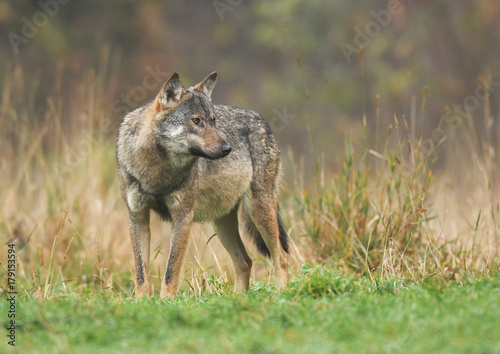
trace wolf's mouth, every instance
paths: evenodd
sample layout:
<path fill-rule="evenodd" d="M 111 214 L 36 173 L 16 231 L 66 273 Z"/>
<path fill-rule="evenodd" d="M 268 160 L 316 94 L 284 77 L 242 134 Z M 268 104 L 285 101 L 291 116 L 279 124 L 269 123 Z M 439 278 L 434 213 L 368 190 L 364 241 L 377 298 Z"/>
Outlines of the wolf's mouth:
<path fill-rule="evenodd" d="M 232 150 L 231 146 L 227 145 L 229 144 L 223 144 L 219 152 L 215 153 L 208 153 L 199 148 L 195 147 L 189 149 L 189 153 L 194 156 L 206 158 L 211 160 L 215 160 L 227 156 Z"/>

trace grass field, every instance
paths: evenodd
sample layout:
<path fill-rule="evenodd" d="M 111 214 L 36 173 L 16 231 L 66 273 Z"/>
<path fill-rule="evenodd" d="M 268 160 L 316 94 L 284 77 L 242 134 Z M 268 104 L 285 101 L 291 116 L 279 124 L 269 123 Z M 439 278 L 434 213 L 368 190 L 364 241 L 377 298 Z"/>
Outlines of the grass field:
<path fill-rule="evenodd" d="M 499 352 L 500 310 L 500 221 L 498 152 L 500 133 L 488 130 L 488 120 L 445 110 L 434 133 L 425 139 L 410 130 L 418 117 L 394 117 L 394 122 L 376 139 L 368 132 L 377 130 L 361 123 L 355 136 L 346 136 L 336 167 L 324 165 L 320 156 L 315 171 L 304 171 L 302 157 L 284 149 L 285 170 L 289 171 L 280 206 L 285 224 L 293 243 L 289 262 L 292 281 L 287 290 L 275 291 L 269 261 L 256 256 L 249 295 L 232 295 L 232 264 L 208 224 L 194 226 L 178 298 L 160 301 L 158 291 L 169 250 L 169 227 L 154 217 L 152 221 L 152 258 L 150 266 L 154 297 L 140 301 L 134 299 L 132 254 L 128 234 L 128 215 L 117 185 L 114 136 L 120 116 L 111 111 L 104 78 L 91 69 L 70 101 L 63 101 L 60 86 L 41 96 L 35 80 L 25 78 L 20 66 L 6 71 L 0 96 L 0 174 L 0 230 L 3 244 L 16 244 L 16 348 L 7 345 L 8 301 L 0 302 L 2 347 L 21 352 L 94 352 L 153 351 L 266 352 Z M 0 295 L 8 296 L 8 249 L 2 247 L 0 259 L 2 269 Z M 379 98 L 374 121 L 379 122 Z"/>
<path fill-rule="evenodd" d="M 23 297 L 18 306 L 18 334 L 16 348 L 18 352 L 77 353 L 104 352 L 193 352 L 214 353 L 229 352 L 252 353 L 358 353 L 362 352 L 379 353 L 393 352 L 412 353 L 494 353 L 500 351 L 500 276 L 474 280 L 461 285 L 455 282 L 445 285 L 439 280 L 427 279 L 420 284 L 403 282 L 397 279 L 372 282 L 367 279 L 354 280 L 352 276 L 340 275 L 325 267 L 305 267 L 286 291 L 278 292 L 262 282 L 254 283 L 248 295 L 235 295 L 224 286 L 220 293 L 203 293 L 199 297 L 185 291 L 174 300 L 147 299 L 140 301 L 126 297 L 101 294 L 71 295 L 38 302 L 33 296 Z M 0 304 L 1 314 L 6 312 L 5 301 Z"/>

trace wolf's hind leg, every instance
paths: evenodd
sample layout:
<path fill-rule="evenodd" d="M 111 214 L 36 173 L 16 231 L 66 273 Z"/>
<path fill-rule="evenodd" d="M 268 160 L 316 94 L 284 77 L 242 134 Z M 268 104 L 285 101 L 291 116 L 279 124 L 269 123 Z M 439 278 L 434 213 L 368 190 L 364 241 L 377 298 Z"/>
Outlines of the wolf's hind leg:
<path fill-rule="evenodd" d="M 235 270 L 235 291 L 247 291 L 249 286 L 250 272 L 251 272 L 252 262 L 241 239 L 238 228 L 238 207 L 235 207 L 229 214 L 213 222 L 221 243 L 229 253 L 233 262 Z"/>
<path fill-rule="evenodd" d="M 267 196 L 263 193 L 257 193 L 258 197 L 252 196 L 248 196 L 245 200 L 245 209 L 261 235 L 270 253 L 275 270 L 276 283 L 278 287 L 286 286 L 288 282 L 288 277 L 287 254 L 284 250 L 280 241 L 280 233 L 278 223 L 278 213 L 277 201 L 275 197 Z"/>
<path fill-rule="evenodd" d="M 150 245 L 150 232 L 149 221 L 150 217 L 149 210 L 145 210 L 137 212 L 130 212 L 130 233 L 131 239 L 135 262 L 135 273 L 136 277 L 135 292 L 137 297 L 141 297 L 145 295 L 151 296 L 151 290 L 149 282 L 149 267 Z"/>

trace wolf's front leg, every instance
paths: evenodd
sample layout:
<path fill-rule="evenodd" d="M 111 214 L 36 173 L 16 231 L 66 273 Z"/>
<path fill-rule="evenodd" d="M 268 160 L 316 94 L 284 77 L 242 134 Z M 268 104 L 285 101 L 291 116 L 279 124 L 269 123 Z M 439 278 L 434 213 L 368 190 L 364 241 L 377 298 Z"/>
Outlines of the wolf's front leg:
<path fill-rule="evenodd" d="M 177 291 L 180 274 L 183 262 L 189 241 L 190 231 L 193 220 L 193 214 L 192 210 L 186 210 L 183 205 L 182 207 L 172 213 L 173 225 L 173 236 L 169 259 L 164 279 L 163 278 L 161 289 L 161 297 L 164 298 L 168 296 L 175 296 Z"/>
<path fill-rule="evenodd" d="M 137 297 L 141 297 L 145 295 L 151 296 L 151 291 L 149 281 L 149 266 L 150 244 L 150 230 L 149 226 L 150 216 L 149 210 L 142 210 L 140 211 L 130 211 L 130 233 L 135 262 L 135 271 L 136 277 L 135 292 Z"/>

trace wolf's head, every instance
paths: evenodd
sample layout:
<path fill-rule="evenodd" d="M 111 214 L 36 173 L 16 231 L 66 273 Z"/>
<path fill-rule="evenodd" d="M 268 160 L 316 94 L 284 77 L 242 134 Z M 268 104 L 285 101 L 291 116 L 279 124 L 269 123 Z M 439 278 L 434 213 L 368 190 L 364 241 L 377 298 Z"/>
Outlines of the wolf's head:
<path fill-rule="evenodd" d="M 211 101 L 211 93 L 216 83 L 217 73 L 215 72 L 208 76 L 200 83 L 188 89 L 183 87 L 178 74 L 174 73 L 165 83 L 154 101 L 155 116 L 153 128 L 158 135 L 161 145 L 170 153 L 189 155 L 213 159 L 221 158 L 229 154 L 231 150 L 230 146 L 221 135 L 220 131 L 216 127 L 216 119 Z"/>

